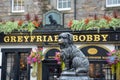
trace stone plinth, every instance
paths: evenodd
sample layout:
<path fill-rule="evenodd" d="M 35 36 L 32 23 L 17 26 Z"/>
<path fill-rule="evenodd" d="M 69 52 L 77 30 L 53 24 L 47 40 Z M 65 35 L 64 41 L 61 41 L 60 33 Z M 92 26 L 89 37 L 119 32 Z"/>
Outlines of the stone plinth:
<path fill-rule="evenodd" d="M 89 77 L 87 73 L 82 73 L 76 74 L 75 72 L 66 71 L 62 72 L 62 73 L 59 79 L 60 80 L 89 80 Z"/>

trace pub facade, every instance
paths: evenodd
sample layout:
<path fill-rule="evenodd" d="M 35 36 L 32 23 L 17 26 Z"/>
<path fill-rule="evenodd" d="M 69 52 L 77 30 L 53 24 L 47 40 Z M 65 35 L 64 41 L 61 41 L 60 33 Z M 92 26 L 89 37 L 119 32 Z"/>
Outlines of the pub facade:
<path fill-rule="evenodd" d="M 54 31 L 54 34 L 53 31 L 53 30 L 46 33 L 46 32 L 41 34 L 39 30 L 39 32 L 34 32 L 33 34 L 28 36 L 29 33 L 20 34 L 15 33 L 7 35 L 1 34 L 1 57 L 2 61 L 1 62 L 1 80 L 4 79 L 13 79 L 12 74 L 12 70 L 14 69 L 17 74 L 13 74 L 16 76 L 13 78 L 23 80 L 21 79 L 26 79 L 33 80 L 31 79 L 37 80 L 35 79 L 46 80 L 53 80 L 56 76 L 59 77 L 60 75 L 61 69 L 61 65 L 57 64 L 57 63 L 54 58 L 56 52 L 61 51 L 57 42 L 58 38 L 58 35 L 64 31 Z M 85 32 L 79 31 L 73 32 L 69 30 L 66 30 L 66 31 L 71 33 L 74 35 L 73 40 L 76 46 L 83 51 L 83 52 L 88 58 L 90 62 L 90 71 L 89 75 L 91 78 L 100 78 L 104 77 L 107 79 L 114 79 L 113 75 L 112 77 L 110 66 L 107 64 L 106 59 L 108 57 L 107 54 L 108 52 L 117 48 L 119 48 L 119 41 L 120 37 L 115 37 L 120 35 L 120 33 L 118 30 L 117 34 L 113 31 L 101 31 L 101 33 L 97 33 L 97 31 L 93 31 Z M 37 70 L 38 70 L 37 75 L 35 76 L 32 75 L 33 69 L 29 64 L 23 64 L 26 68 L 22 70 L 21 65 L 18 65 L 21 63 L 21 59 L 22 60 L 27 63 L 26 61 L 29 54 L 30 54 L 31 51 L 39 47 L 42 47 L 43 49 L 43 53 L 45 57 L 45 58 L 42 63 L 38 64 Z M 103 74 L 104 72 L 104 76 L 99 76 Z M 102 69 L 102 73 L 101 71 Z"/>
<path fill-rule="evenodd" d="M 104 15 L 110 15 L 110 17 L 114 11 L 114 17 L 117 16 L 119 17 L 120 15 L 118 15 L 120 11 L 119 10 L 120 5 L 119 0 L 95 0 L 97 1 L 91 0 L 53 0 L 19 0 L 1 0 L 0 4 L 2 4 L 0 8 L 1 12 L 0 19 L 1 17 L 0 23 L 0 80 L 51 80 L 58 79 L 62 70 L 61 65 L 57 63 L 55 59 L 54 60 L 55 54 L 55 53 L 60 51 L 60 49 L 58 43 L 58 35 L 63 32 L 69 32 L 73 34 L 73 40 L 75 44 L 88 58 L 90 62 L 89 77 L 90 75 L 91 80 L 97 79 L 104 80 L 117 80 L 116 78 L 116 74 L 112 74 L 111 69 L 106 60 L 108 56 L 107 53 L 114 50 L 119 50 L 120 42 L 120 32 L 119 28 L 115 29 L 114 28 L 106 29 L 100 29 L 99 31 L 95 29 L 89 30 L 84 30 L 86 29 L 81 30 L 73 29 L 66 24 L 68 24 L 70 20 L 80 20 L 84 18 L 91 17 L 89 18 L 94 17 L 95 18 L 96 16 L 101 17 Z M 36 67 L 27 63 L 27 58 L 31 53 L 31 51 L 34 51 L 39 48 L 43 48 L 42 52 L 44 55 L 44 59 L 41 63 L 37 64 L 36 68 L 33 67 Z M 13 25 L 14 21 L 18 23 L 18 27 L 14 27 L 15 26 L 16 24 Z M 1 26 L 2 26 L 6 28 L 2 28 Z M 34 73 L 35 69 L 37 71 Z M 10 21 L 10 23 L 6 22 Z M 7 25 L 10 27 L 6 27 Z M 15 28 L 12 30 L 13 27 Z"/>

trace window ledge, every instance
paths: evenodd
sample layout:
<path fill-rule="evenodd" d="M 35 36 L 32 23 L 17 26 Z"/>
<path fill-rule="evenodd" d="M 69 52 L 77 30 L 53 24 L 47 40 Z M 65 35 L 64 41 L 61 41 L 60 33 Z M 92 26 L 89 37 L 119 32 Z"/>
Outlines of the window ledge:
<path fill-rule="evenodd" d="M 120 7 L 120 4 L 115 4 L 117 5 L 106 5 L 106 7 Z"/>
<path fill-rule="evenodd" d="M 61 9 L 57 8 L 57 10 L 62 11 L 67 11 L 72 9 L 70 8 L 65 8 Z"/>
<path fill-rule="evenodd" d="M 105 7 L 105 11 L 117 9 L 118 10 L 120 10 L 120 6 L 116 6 L 118 7 Z"/>
<path fill-rule="evenodd" d="M 12 11 L 12 13 L 22 13 L 26 11 L 24 10 L 20 10 L 22 11 Z"/>
<path fill-rule="evenodd" d="M 16 13 L 12 12 L 8 14 L 10 15 L 17 16 L 24 15 L 26 13 L 24 12 L 14 12 Z"/>

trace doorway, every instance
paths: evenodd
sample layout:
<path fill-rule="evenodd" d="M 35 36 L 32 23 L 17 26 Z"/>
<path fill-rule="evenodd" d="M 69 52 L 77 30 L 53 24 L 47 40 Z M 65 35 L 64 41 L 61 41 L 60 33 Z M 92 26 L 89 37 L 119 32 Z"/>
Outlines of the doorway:
<path fill-rule="evenodd" d="M 58 79 L 61 73 L 61 69 L 62 71 L 61 66 L 61 65 L 56 63 L 58 62 L 54 59 L 56 51 L 57 52 L 61 52 L 57 49 L 53 49 L 55 48 L 48 50 L 45 55 L 45 59 L 42 63 L 42 80 L 57 80 L 57 77 Z"/>
<path fill-rule="evenodd" d="M 30 80 L 30 67 L 27 63 L 27 57 L 29 54 L 31 50 L 31 49 L 26 48 L 28 49 L 23 48 L 25 49 L 2 49 L 2 74 L 1 78 L 2 76 L 1 80 Z"/>

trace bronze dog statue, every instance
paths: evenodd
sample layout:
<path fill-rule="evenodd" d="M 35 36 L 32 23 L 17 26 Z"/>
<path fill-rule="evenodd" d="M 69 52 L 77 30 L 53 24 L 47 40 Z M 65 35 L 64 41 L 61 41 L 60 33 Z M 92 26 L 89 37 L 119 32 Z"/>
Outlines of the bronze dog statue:
<path fill-rule="evenodd" d="M 89 66 L 89 61 L 88 60 L 80 49 L 77 48 L 73 43 L 73 35 L 71 33 L 65 32 L 63 33 L 61 33 L 58 38 L 58 42 L 60 46 L 61 52 L 61 58 L 65 64 L 65 70 L 75 70 L 76 73 L 84 73 L 88 72 Z"/>

